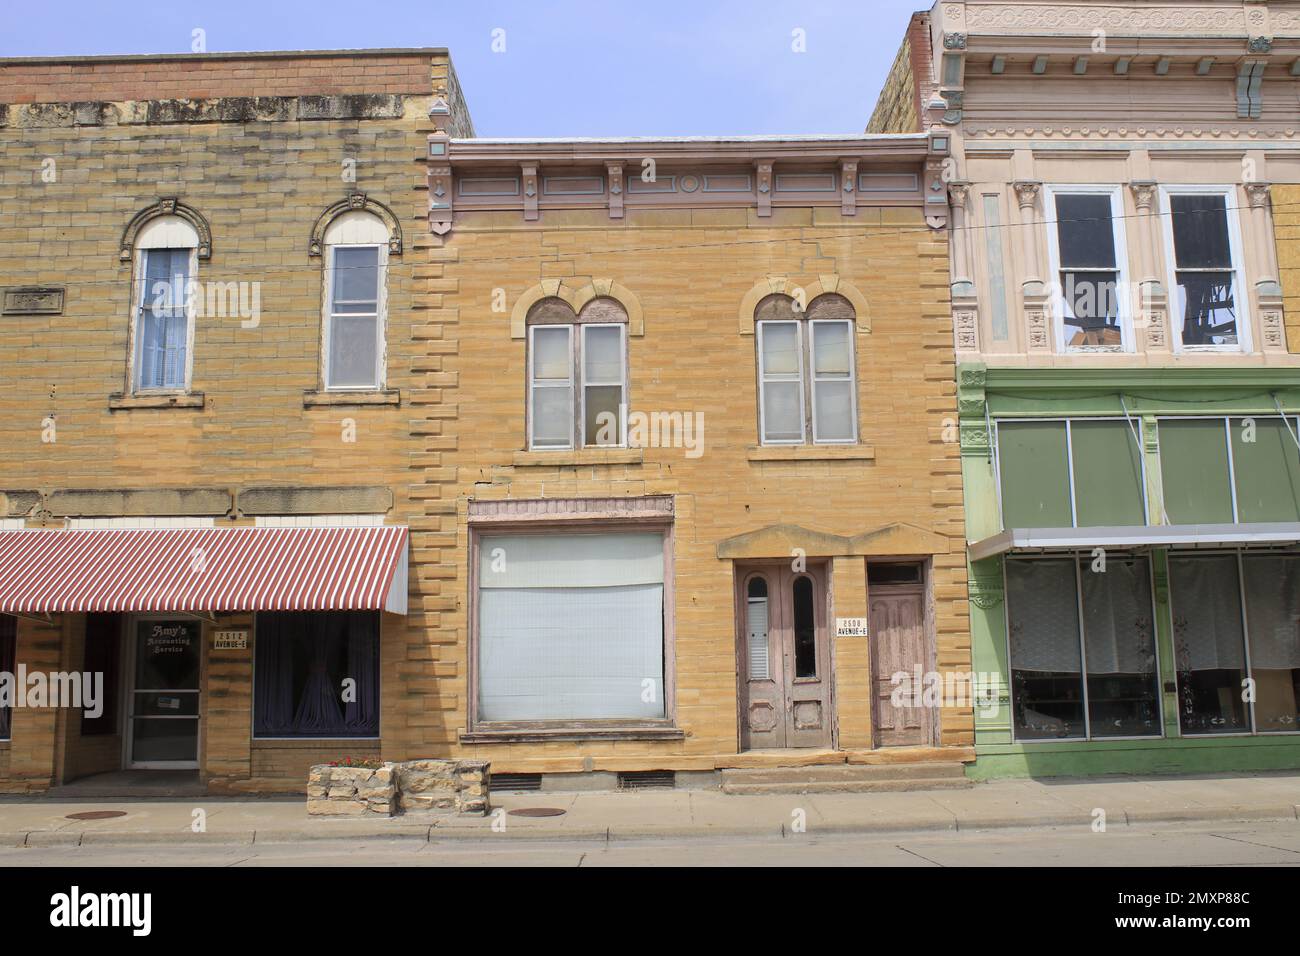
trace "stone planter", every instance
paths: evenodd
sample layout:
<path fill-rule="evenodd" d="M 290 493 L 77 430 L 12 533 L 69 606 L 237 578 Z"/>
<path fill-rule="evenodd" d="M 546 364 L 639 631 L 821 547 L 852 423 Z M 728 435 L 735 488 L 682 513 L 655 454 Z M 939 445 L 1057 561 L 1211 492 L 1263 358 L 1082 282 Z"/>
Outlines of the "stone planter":
<path fill-rule="evenodd" d="M 307 811 L 313 815 L 354 816 L 378 815 L 391 816 L 408 810 L 450 814 L 485 815 L 490 812 L 490 762 L 474 760 L 426 759 L 384 764 L 381 768 L 342 767 L 317 764 L 310 769 L 307 791 Z"/>
<path fill-rule="evenodd" d="M 487 761 L 436 759 L 422 759 L 396 764 L 399 806 L 403 810 L 438 811 L 461 814 L 486 815 L 490 808 L 490 765 Z"/>
<path fill-rule="evenodd" d="M 315 765 L 309 770 L 307 812 L 313 815 L 357 816 L 368 815 L 393 816 L 397 802 L 396 773 L 392 764 L 386 764 L 380 768 L 340 767 L 325 765 Z"/>

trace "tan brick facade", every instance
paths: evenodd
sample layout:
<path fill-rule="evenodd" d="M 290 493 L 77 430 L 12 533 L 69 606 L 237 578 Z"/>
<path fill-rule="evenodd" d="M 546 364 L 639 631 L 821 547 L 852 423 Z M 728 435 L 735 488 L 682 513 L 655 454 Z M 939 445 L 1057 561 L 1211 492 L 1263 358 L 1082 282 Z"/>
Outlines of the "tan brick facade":
<path fill-rule="evenodd" d="M 969 654 L 960 465 L 951 425 L 956 415 L 947 292 L 946 235 L 927 227 L 919 207 L 859 209 L 852 220 L 835 208 L 781 208 L 765 219 L 750 209 L 693 208 L 632 210 L 612 225 L 605 210 L 542 210 L 540 223 L 521 222 L 517 212 L 458 212 L 450 238 L 444 311 L 432 314 L 446 340 L 455 337 L 456 373 L 443 398 L 456 405 L 456 441 L 442 461 L 455 480 L 457 562 L 443 570 L 445 643 L 435 647 L 439 720 L 428 731 L 442 748 L 490 760 L 496 772 L 674 769 L 702 770 L 738 765 L 736 628 L 733 561 L 718 556 L 723 541 L 755 533 L 748 556 L 780 559 L 805 542 L 776 528 L 789 525 L 831 535 L 857 535 L 888 529 L 875 555 L 913 555 L 931 560 L 932 612 L 939 670 L 968 670 Z M 676 722 L 685 735 L 681 741 L 497 742 L 456 746 L 468 713 L 469 501 L 632 497 L 672 495 L 677 507 L 674 528 Z M 674 448 L 646 448 L 638 454 L 615 453 L 603 464 L 600 450 L 525 453 L 525 340 L 511 334 L 511 312 L 520 297 L 599 284 L 610 279 L 638 302 L 645 331 L 629 335 L 631 409 L 702 411 L 705 423 L 705 452 L 693 460 Z M 742 303 L 755 285 L 775 275 L 808 290 L 831 274 L 858 289 L 869 307 L 869 329 L 856 335 L 859 419 L 864 458 L 836 460 L 787 449 L 764 459 L 758 447 L 754 325 L 746 329 Z M 863 638 L 838 638 L 833 647 L 839 747 L 862 752 L 873 748 L 870 651 Z M 868 606 L 864 556 L 832 557 L 832 616 L 867 616 Z M 970 710 L 944 709 L 939 744 L 959 747 L 973 741 Z M 505 290 L 506 312 L 491 308 L 498 290 Z M 941 540 L 933 554 L 917 541 Z"/>
<path fill-rule="evenodd" d="M 679 168 L 682 202 L 625 201 L 598 163 L 599 202 L 548 200 L 576 179 L 539 177 L 543 209 L 536 219 L 474 194 L 430 152 L 429 136 L 473 134 L 449 61 L 442 51 L 377 51 L 333 56 L 294 54 L 0 64 L 0 139 L 8 171 L 0 182 L 0 289 L 63 289 L 61 311 L 7 313 L 0 328 L 0 439 L 8 452 L 0 473 L 4 529 L 199 518 L 237 527 L 263 520 L 374 520 L 410 526 L 409 613 L 382 615 L 379 740 L 254 739 L 255 615 L 221 613 L 202 627 L 199 773 L 213 791 L 302 790 L 311 764 L 344 756 L 486 758 L 497 772 L 704 770 L 745 764 L 738 721 L 736 561 L 787 561 L 798 548 L 827 575 L 827 633 L 837 617 L 868 618 L 867 562 L 901 558 L 925 565 L 925 625 L 939 671 L 970 669 L 945 218 L 927 206 L 922 182 L 933 173 L 926 139 L 832 143 L 772 141 L 776 162 L 752 156 L 743 170 Z M 666 654 L 675 672 L 670 733 L 473 738 L 470 505 L 547 500 L 638 502 L 664 496 L 673 502 Z M 632 409 L 703 414 L 703 454 L 657 447 L 546 453 L 526 450 L 524 328 L 518 302 L 553 294 L 621 297 L 634 315 L 627 346 Z M 770 290 L 810 296 L 837 290 L 854 306 L 859 443 L 833 449 L 759 447 L 753 306 Z M 133 298 L 128 223 L 172 197 L 207 230 L 198 279 L 260 285 L 260 319 L 209 315 L 196 324 L 190 394 L 162 401 L 132 395 L 128 374 Z M 384 389 L 361 398 L 321 394 L 322 262 L 309 248 L 319 216 L 342 201 L 391 209 Z M 83 738 L 75 711 L 15 710 L 12 741 L 0 744 L 0 790 L 38 789 L 123 765 L 122 734 Z M 870 641 L 832 638 L 833 746 L 865 760 L 878 759 Z M 85 666 L 86 616 L 19 621 L 17 657 L 30 668 L 76 670 Z M 957 760 L 973 738 L 969 707 L 945 708 L 930 740 Z M 213 629 L 248 629 L 248 649 L 214 649 Z"/>
<path fill-rule="evenodd" d="M 451 100 L 456 125 L 471 129 L 445 52 L 407 51 L 321 58 L 306 55 L 196 58 L 182 64 L 138 58 L 95 64 L 0 65 L 0 99 L 13 104 L 96 98 L 105 101 L 89 127 L 55 108 L 31 113 L 10 104 L 0 129 L 6 172 L 0 184 L 0 286 L 65 288 L 61 315 L 4 315 L 0 355 L 9 371 L 0 387 L 5 464 L 0 472 L 10 523 L 58 527 L 80 515 L 151 517 L 188 513 L 156 492 L 172 489 L 215 489 L 228 496 L 257 487 L 358 489 L 356 500 L 386 499 L 383 521 L 410 525 L 417 554 L 435 554 L 438 519 L 425 516 L 425 439 L 437 425 L 442 354 L 424 333 L 425 296 L 441 270 L 429 262 L 422 155 L 436 90 Z M 199 407 L 138 407 L 114 398 L 127 390 L 132 264 L 118 259 L 123 232 L 135 213 L 172 195 L 204 217 L 211 228 L 212 256 L 199 262 L 199 280 L 260 283 L 261 319 L 251 328 L 238 315 L 212 316 L 195 324 L 192 383 Z M 387 398 L 384 404 L 308 404 L 321 385 L 322 265 L 307 249 L 315 221 L 330 205 L 358 192 L 390 208 L 400 224 L 405 249 L 388 259 Z M 301 787 L 309 763 L 344 755 L 378 754 L 379 744 L 251 741 L 252 644 L 247 651 L 213 651 L 205 640 L 201 765 L 216 787 Z M 120 737 L 81 741 L 76 721 L 31 709 L 15 711 L 12 743 L 0 743 L 0 787 L 42 786 L 120 764 Z M 20 620 L 17 657 L 31 668 L 82 668 L 81 617 L 67 614 L 50 626 Z M 387 697 L 406 680 L 398 649 L 423 641 L 428 618 L 425 575 L 413 571 L 410 616 L 384 615 L 382 684 Z M 127 508 L 84 509 L 84 498 L 64 515 L 54 495 L 71 489 L 144 490 Z M 230 98 L 257 94 L 279 118 L 248 122 L 222 120 Z M 197 121 L 156 112 L 162 98 L 182 96 Z M 253 523 L 237 506 L 217 523 Z M 251 626 L 251 615 L 221 618 L 221 627 Z M 16 490 L 42 492 L 38 505 Z"/>
<path fill-rule="evenodd" d="M 1284 313 L 1288 348 L 1291 353 L 1300 353 L 1300 184 L 1275 184 L 1272 188 L 1273 213 L 1280 280 L 1282 285 Z"/>

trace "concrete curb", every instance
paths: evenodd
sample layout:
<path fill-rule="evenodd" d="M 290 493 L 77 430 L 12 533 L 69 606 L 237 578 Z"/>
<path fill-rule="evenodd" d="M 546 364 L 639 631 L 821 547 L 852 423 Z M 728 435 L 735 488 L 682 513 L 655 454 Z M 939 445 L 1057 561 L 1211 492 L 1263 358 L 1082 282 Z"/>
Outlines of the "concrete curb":
<path fill-rule="evenodd" d="M 211 845 L 244 846 L 314 842 L 366 841 L 431 843 L 487 840 L 507 836 L 513 840 L 561 842 L 598 842 L 662 838 L 780 837 L 866 834 L 878 835 L 981 831 L 999 829 L 1045 829 L 1092 826 L 1092 814 L 1076 811 L 1030 817 L 996 816 L 938 821 L 931 819 L 913 821 L 883 820 L 849 823 L 810 824 L 806 834 L 794 834 L 784 825 L 738 826 L 631 825 L 616 827 L 514 825 L 502 833 L 493 831 L 487 817 L 481 825 L 440 826 L 431 822 L 385 829 L 374 827 L 297 827 L 201 833 L 165 831 L 69 830 L 0 832 L 0 845 L 12 847 L 109 846 L 162 846 Z M 1110 813 L 1111 826 L 1191 823 L 1300 821 L 1300 804 L 1258 807 L 1217 807 L 1158 810 L 1121 810 Z"/>

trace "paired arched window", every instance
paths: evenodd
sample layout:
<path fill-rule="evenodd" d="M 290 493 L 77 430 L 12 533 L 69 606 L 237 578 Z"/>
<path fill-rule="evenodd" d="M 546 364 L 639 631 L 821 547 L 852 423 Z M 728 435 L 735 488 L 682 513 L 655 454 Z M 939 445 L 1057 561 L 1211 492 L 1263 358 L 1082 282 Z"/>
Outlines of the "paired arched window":
<path fill-rule="evenodd" d="M 342 213 L 329 222 L 323 232 L 324 292 L 322 379 L 326 390 L 361 390 L 382 388 L 385 379 L 386 357 L 385 325 L 387 303 L 386 278 L 391 234 L 386 223 L 370 211 L 358 209 Z"/>
<path fill-rule="evenodd" d="M 628 313 L 617 300 L 604 296 L 593 298 L 577 314 L 569 303 L 554 295 L 536 302 L 527 312 L 528 422 L 529 447 L 535 449 L 568 449 L 597 446 L 616 447 L 626 445 Z"/>
<path fill-rule="evenodd" d="M 843 295 L 828 293 L 816 297 L 804 310 L 793 297 L 779 293 L 766 296 L 755 307 L 760 436 L 763 444 L 852 444 L 858 440 L 854 335 L 856 317 L 853 305 Z"/>
<path fill-rule="evenodd" d="M 198 264 L 201 239 L 199 232 L 188 219 L 175 214 L 152 217 L 138 229 L 132 248 L 134 267 L 131 381 L 134 392 L 185 392 L 189 390 L 191 374 Z"/>

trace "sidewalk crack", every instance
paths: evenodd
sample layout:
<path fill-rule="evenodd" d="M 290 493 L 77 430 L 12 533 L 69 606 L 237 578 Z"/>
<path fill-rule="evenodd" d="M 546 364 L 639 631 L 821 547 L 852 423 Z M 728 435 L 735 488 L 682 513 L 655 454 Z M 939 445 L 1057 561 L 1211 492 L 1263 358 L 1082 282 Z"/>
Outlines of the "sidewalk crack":
<path fill-rule="evenodd" d="M 923 855 L 912 850 L 907 847 L 900 844 L 896 844 L 896 848 L 912 855 L 936 867 L 945 868 L 944 865 Z"/>

